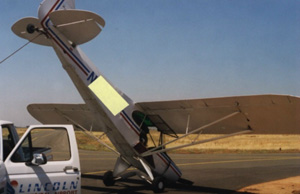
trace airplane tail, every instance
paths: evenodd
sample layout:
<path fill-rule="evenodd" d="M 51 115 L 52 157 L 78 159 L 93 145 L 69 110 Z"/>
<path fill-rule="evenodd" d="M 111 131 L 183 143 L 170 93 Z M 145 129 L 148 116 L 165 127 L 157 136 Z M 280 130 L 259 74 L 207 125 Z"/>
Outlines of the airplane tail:
<path fill-rule="evenodd" d="M 75 9 L 75 0 L 43 0 L 38 9 L 38 16 L 41 21 L 45 18 L 52 12 L 59 10 L 64 10 Z"/>
<path fill-rule="evenodd" d="M 92 12 L 80 10 L 75 10 L 75 0 L 44 0 L 41 4 L 38 10 L 38 18 L 32 17 L 27 17 L 23 18 L 18 21 L 12 26 L 12 30 L 16 35 L 20 37 L 28 40 L 34 43 L 46 46 L 52 46 L 51 41 L 45 36 L 38 36 L 47 30 L 51 30 L 48 26 L 55 26 L 58 31 L 66 37 L 68 37 L 69 41 L 74 45 L 79 45 L 89 41 L 96 37 L 102 30 L 105 25 L 105 22 L 102 17 Z"/>
<path fill-rule="evenodd" d="M 89 109 L 95 114 L 95 118 L 105 124 L 106 128 L 105 130 L 112 129 L 119 127 L 124 128 L 131 126 L 132 130 L 128 133 L 125 129 L 123 135 L 129 138 L 132 146 L 139 142 L 139 128 L 134 124 L 132 125 L 131 113 L 135 106 L 132 100 L 125 94 L 114 86 L 105 77 L 80 49 L 78 45 L 89 41 L 98 35 L 105 25 L 105 21 L 98 15 L 92 12 L 80 10 L 75 10 L 75 5 L 74 0 L 44 0 L 41 4 L 38 11 L 38 18 L 29 17 L 21 19 L 14 24 L 12 29 L 15 34 L 32 42 L 47 46 L 52 46 L 60 61 Z M 121 140 L 124 137 L 120 136 Z"/>

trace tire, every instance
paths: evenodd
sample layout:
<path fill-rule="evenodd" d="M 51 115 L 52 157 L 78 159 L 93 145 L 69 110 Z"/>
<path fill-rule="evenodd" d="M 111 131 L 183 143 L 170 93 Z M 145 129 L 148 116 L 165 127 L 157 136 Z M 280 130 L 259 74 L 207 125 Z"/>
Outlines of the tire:
<path fill-rule="evenodd" d="M 154 192 L 156 193 L 160 193 L 164 192 L 165 186 L 165 182 L 163 178 L 164 177 L 155 177 L 152 183 L 153 189 Z"/>
<path fill-rule="evenodd" d="M 113 175 L 113 172 L 112 171 L 108 171 L 104 174 L 103 181 L 104 185 L 107 186 L 113 186 L 115 182 Z"/>
<path fill-rule="evenodd" d="M 26 28 L 27 32 L 27 33 L 31 34 L 35 32 L 36 30 L 35 26 L 32 24 L 28 24 Z"/>

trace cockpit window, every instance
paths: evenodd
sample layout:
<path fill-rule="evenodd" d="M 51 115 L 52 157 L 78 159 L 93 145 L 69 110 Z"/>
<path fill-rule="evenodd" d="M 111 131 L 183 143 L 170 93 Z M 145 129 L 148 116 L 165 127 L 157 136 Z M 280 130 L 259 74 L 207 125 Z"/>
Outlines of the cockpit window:
<path fill-rule="evenodd" d="M 140 126 L 141 124 L 142 123 L 146 125 L 148 127 L 155 127 L 151 120 L 143 113 L 139 111 L 134 111 L 132 116 L 133 116 L 134 121 Z"/>
<path fill-rule="evenodd" d="M 141 130 L 140 133 L 140 142 L 147 148 L 148 140 L 147 134 L 149 134 L 149 127 L 153 126 L 153 123 L 149 120 L 145 114 L 139 111 L 134 111 L 132 115 L 132 116 L 134 120 Z"/>
<path fill-rule="evenodd" d="M 154 146 L 159 145 L 161 145 L 163 141 L 163 134 L 168 135 L 172 137 L 177 137 L 176 133 L 172 130 L 164 120 L 158 115 L 147 115 L 142 112 L 138 111 L 134 111 L 132 114 L 132 116 L 134 120 L 141 130 L 140 135 L 140 142 L 146 146 L 147 146 L 148 141 L 148 137 L 146 136 L 150 136 L 151 139 L 154 145 Z M 155 144 L 153 138 L 149 132 L 150 129 L 161 133 L 160 138 L 158 144 Z"/>

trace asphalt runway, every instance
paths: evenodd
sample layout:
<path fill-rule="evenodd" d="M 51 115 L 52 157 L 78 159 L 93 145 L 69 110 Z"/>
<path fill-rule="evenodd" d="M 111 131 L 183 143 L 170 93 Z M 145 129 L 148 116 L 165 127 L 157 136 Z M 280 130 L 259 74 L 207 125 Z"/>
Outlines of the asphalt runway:
<path fill-rule="evenodd" d="M 165 193 L 195 193 L 199 194 L 210 193 L 238 193 L 237 190 L 250 185 L 277 180 L 300 175 L 300 153 L 280 153 L 278 154 L 170 154 L 170 156 L 175 162 L 181 170 L 183 174 L 182 178 L 190 180 L 195 183 L 191 186 L 180 184 L 170 185 L 165 189 Z M 82 193 L 86 194 L 103 193 L 154 193 L 149 185 L 139 178 L 133 177 L 127 180 L 116 182 L 115 186 L 107 187 L 102 183 L 103 174 L 108 170 L 112 170 L 114 166 L 117 157 L 114 153 L 106 152 L 80 151 L 82 178 Z"/>

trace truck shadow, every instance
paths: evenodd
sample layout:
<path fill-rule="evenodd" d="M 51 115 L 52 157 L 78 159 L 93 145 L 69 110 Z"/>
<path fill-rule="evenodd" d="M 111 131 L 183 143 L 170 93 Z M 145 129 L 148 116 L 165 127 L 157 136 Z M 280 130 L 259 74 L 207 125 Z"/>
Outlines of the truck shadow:
<path fill-rule="evenodd" d="M 102 184 L 98 186 L 94 186 L 84 185 L 81 186 L 82 190 L 85 190 L 88 194 L 88 191 L 90 191 L 102 193 L 128 193 L 137 194 L 150 193 L 148 192 L 149 190 L 151 194 L 152 193 L 152 189 L 151 185 L 144 181 L 143 180 L 130 178 L 130 179 L 121 180 L 117 181 L 115 185 L 110 187 L 106 187 L 106 186 Z M 238 192 L 234 190 L 231 190 L 219 188 L 215 188 L 202 186 L 192 185 L 186 185 L 178 183 L 178 184 L 167 185 L 164 193 L 172 193 L 172 191 L 191 193 L 200 193 L 198 194 L 205 193 L 207 194 L 212 193 L 237 194 L 251 194 L 253 193 L 245 192 Z M 82 174 L 82 179 L 92 179 L 103 180 L 103 176 L 99 175 L 96 175 Z"/>

